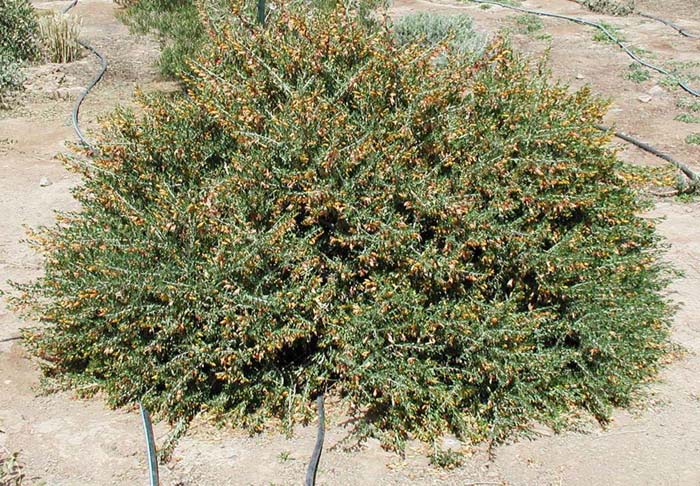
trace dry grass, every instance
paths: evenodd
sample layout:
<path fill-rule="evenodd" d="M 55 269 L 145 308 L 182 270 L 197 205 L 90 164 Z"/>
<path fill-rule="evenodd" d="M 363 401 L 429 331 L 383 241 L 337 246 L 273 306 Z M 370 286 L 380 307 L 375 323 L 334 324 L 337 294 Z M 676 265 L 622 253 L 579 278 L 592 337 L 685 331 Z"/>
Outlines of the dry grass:
<path fill-rule="evenodd" d="M 79 58 L 81 50 L 78 40 L 80 34 L 81 22 L 75 18 L 64 14 L 58 14 L 43 16 L 39 21 L 40 38 L 42 43 L 43 49 L 49 61 L 57 63 L 66 63 L 71 62 Z"/>

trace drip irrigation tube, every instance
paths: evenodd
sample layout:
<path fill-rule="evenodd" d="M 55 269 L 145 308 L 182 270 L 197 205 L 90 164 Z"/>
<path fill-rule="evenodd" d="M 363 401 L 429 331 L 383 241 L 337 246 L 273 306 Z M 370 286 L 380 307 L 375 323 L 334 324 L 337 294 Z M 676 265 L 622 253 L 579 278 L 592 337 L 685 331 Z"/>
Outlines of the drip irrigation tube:
<path fill-rule="evenodd" d="M 0 339 L 0 343 L 5 342 L 9 342 L 23 339 L 20 337 L 22 336 L 12 336 L 6 338 Z"/>
<path fill-rule="evenodd" d="M 155 442 L 152 424 L 148 411 L 140 401 L 139 406 L 142 420 L 147 447 L 149 470 L 150 486 L 159 486 L 159 477 L 157 459 Z"/>
<path fill-rule="evenodd" d="M 602 24 L 575 17 L 524 8 L 489 0 L 465 0 L 474 3 L 491 5 L 521 12 L 528 14 L 565 20 L 594 27 L 600 30 L 620 47 L 637 62 L 660 73 L 672 77 L 680 87 L 693 96 L 700 97 L 700 92 L 693 90 L 682 81 L 663 68 L 650 64 L 635 54 Z M 648 144 L 619 131 L 613 131 L 615 136 L 638 147 L 643 150 L 664 160 L 671 163 L 679 169 L 690 181 L 688 190 L 700 190 L 700 177 L 687 165 L 662 152 Z M 464 9 L 464 6 L 439 3 L 429 0 L 419 0 L 420 2 L 442 7 Z M 689 36 L 687 32 L 662 19 L 639 14 L 660 21 L 675 28 L 683 35 Z M 602 131 L 612 131 L 609 127 L 596 124 L 596 128 Z"/>
<path fill-rule="evenodd" d="M 317 405 L 319 420 L 318 431 L 314 450 L 306 473 L 305 486 L 314 486 L 316 481 L 316 476 L 322 450 L 325 436 L 325 421 L 324 396 L 320 395 L 317 399 Z"/>
<path fill-rule="evenodd" d="M 672 28 L 684 36 L 693 39 L 700 39 L 700 35 L 692 33 L 688 31 L 668 20 L 651 15 L 638 12 L 637 13 L 639 16 L 657 21 L 666 25 Z"/>
<path fill-rule="evenodd" d="M 79 39 L 78 42 L 80 46 L 90 51 L 98 60 L 100 64 L 100 70 L 97 75 L 93 78 L 83 92 L 79 96 L 74 105 L 72 111 L 72 127 L 81 144 L 90 150 L 95 152 L 95 147 L 88 142 L 79 126 L 79 114 L 82 103 L 90 92 L 103 77 L 107 69 L 108 65 L 105 57 L 90 45 L 84 41 Z M 78 0 L 72 0 L 70 4 L 64 9 L 62 13 L 66 14 L 77 5 Z"/>
<path fill-rule="evenodd" d="M 632 13 L 642 17 L 650 19 L 664 24 L 672 28 L 678 32 L 682 35 L 689 38 L 700 39 L 700 35 L 695 34 L 688 31 L 679 26 L 672 22 L 662 18 L 648 14 L 643 13 L 635 10 Z M 583 6 L 586 6 L 582 0 L 572 0 L 576 3 Z"/>
<path fill-rule="evenodd" d="M 610 131 L 617 137 L 636 146 L 645 151 L 673 164 L 680 171 L 690 180 L 689 189 L 695 190 L 700 189 L 700 176 L 693 172 L 691 168 L 685 164 L 675 159 L 671 156 L 659 150 L 652 146 L 629 135 L 624 132 L 616 131 L 609 127 L 597 124 L 594 126 L 599 130 L 607 132 Z"/>

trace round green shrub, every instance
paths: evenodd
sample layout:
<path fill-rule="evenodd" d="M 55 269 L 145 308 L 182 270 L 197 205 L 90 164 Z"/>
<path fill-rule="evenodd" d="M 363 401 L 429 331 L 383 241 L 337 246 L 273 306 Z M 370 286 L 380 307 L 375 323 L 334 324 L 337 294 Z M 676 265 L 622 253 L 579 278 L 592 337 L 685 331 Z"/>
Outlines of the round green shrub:
<path fill-rule="evenodd" d="M 312 398 L 321 392 L 337 396 L 357 418 L 357 434 L 378 436 L 389 446 L 400 448 L 408 436 L 430 441 L 449 431 L 467 440 L 499 440 L 526 429 L 534 420 L 561 427 L 583 410 L 604 421 L 613 406 L 627 403 L 639 384 L 654 376 L 666 342 L 669 310 L 659 292 L 666 284 L 653 222 L 638 216 L 641 206 L 604 134 L 594 128 L 605 107 L 585 90 L 572 93 L 529 66 L 504 43 L 493 43 L 478 60 L 446 46 L 399 45 L 387 26 L 359 20 L 344 8 L 316 16 L 281 7 L 264 30 L 234 9 L 230 25 L 213 38 L 186 78 L 187 95 L 144 97 L 142 114 L 118 110 L 104 128 L 99 153 L 88 164 L 74 163 L 85 179 L 75 193 L 83 210 L 62 215 L 55 226 L 38 231 L 32 239 L 45 256 L 45 274 L 18 298 L 43 323 L 26 336 L 47 373 L 73 384 L 93 383 L 116 407 L 140 400 L 161 417 L 187 421 L 200 412 L 253 429 L 275 422 L 288 425 L 313 416 Z"/>
<path fill-rule="evenodd" d="M 7 108 L 14 92 L 22 88 L 23 77 L 21 68 L 23 61 L 34 60 L 39 53 L 36 42 L 38 26 L 34 10 L 28 0 L 0 0 L 0 108 Z"/>

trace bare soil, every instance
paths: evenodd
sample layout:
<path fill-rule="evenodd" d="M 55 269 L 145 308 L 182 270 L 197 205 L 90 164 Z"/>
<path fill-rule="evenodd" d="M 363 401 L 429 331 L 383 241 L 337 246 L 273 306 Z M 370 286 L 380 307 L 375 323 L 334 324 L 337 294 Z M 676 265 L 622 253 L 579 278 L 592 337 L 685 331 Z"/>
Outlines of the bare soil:
<path fill-rule="evenodd" d="M 700 484 L 700 229 L 700 203 L 667 198 L 659 200 L 649 216 L 663 218 L 658 229 L 670 245 L 667 258 L 685 273 L 668 290 L 680 307 L 673 326 L 673 340 L 686 351 L 665 368 L 646 399 L 636 410 L 618 411 L 608 429 L 592 425 L 585 430 L 556 434 L 542 428 L 537 439 L 498 446 L 492 459 L 481 449 L 471 450 L 463 467 L 448 472 L 429 465 L 421 444 L 411 444 L 404 459 L 383 450 L 373 441 L 352 452 L 337 446 L 347 433 L 332 405 L 317 484 L 330 485 L 696 485 Z M 0 450 L 18 451 L 28 485 L 115 485 L 148 484 L 141 420 L 135 410 L 110 410 L 99 397 L 81 401 L 69 392 L 43 393 L 39 372 L 19 341 L 0 342 Z M 70 65 L 46 65 L 29 68 L 27 88 L 15 110 L 0 113 L 0 290 L 10 291 L 6 280 L 26 282 L 41 274 L 40 258 L 23 241 L 26 228 L 52 223 L 54 211 L 77 208 L 69 190 L 80 181 L 54 158 L 74 137 L 68 120 L 73 100 L 97 69 L 94 58 L 88 56 Z M 475 5 L 436 4 L 423 0 L 398 0 L 392 8 L 392 16 L 417 11 L 435 11 L 447 14 L 466 13 L 474 18 L 477 29 L 492 34 L 511 27 L 515 46 L 537 57 L 551 44 L 550 63 L 554 77 L 576 88 L 585 85 L 613 102 L 606 121 L 665 150 L 700 171 L 700 147 L 684 143 L 687 134 L 700 132 L 700 125 L 676 122 L 678 100 L 694 101 L 679 89 L 659 87 L 660 75 L 638 84 L 624 77 L 631 61 L 615 46 L 594 41 L 592 29 L 558 20 L 544 20 L 544 30 L 533 34 L 518 34 L 513 13 L 499 8 L 482 9 Z M 300 485 L 315 439 L 315 424 L 298 428 L 292 439 L 273 433 L 250 437 L 239 431 L 216 429 L 199 422 L 177 446 L 172 461 L 160 468 L 163 485 Z M 88 99 L 81 114 L 83 128 L 95 128 L 97 119 L 119 104 L 130 104 L 137 84 L 147 91 L 167 88 L 172 85 L 159 78 L 155 65 L 159 47 L 153 40 L 134 36 L 115 18 L 116 8 L 110 0 L 81 0 L 75 10 L 84 20 L 83 36 L 108 58 L 111 69 Z M 685 39 L 664 25 L 636 16 L 619 18 L 592 14 L 569 0 L 527 0 L 524 6 L 600 20 L 617 26 L 632 44 L 652 51 L 656 63 L 671 60 L 700 62 L 700 40 Z M 700 10 L 697 0 L 638 0 L 640 10 L 676 21 L 689 29 L 700 33 Z M 0 302 L 0 339 L 15 335 L 25 325 Z M 620 157 L 635 164 L 658 165 L 659 161 L 638 150 L 621 145 Z M 33 2 L 37 8 L 62 9 L 68 2 Z M 161 440 L 169 430 L 166 424 L 157 424 L 156 433 Z M 537 37 L 542 33 L 551 34 L 551 41 Z M 51 185 L 39 184 L 44 177 Z"/>

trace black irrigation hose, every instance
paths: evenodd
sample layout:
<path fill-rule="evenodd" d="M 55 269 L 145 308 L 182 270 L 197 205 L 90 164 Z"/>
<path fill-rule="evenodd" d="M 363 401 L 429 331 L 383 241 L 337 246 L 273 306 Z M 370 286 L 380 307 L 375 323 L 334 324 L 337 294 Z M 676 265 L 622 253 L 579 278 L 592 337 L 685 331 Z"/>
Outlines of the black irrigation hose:
<path fill-rule="evenodd" d="M 147 449 L 149 468 L 150 486 L 159 486 L 159 476 L 155 442 L 152 424 L 148 411 L 140 401 L 139 406 L 147 445 Z"/>
<path fill-rule="evenodd" d="M 320 395 L 317 399 L 317 405 L 319 420 L 318 431 L 314 450 L 310 462 L 308 466 L 306 475 L 305 486 L 314 486 L 315 484 L 317 471 L 323 446 L 325 435 L 325 421 L 324 396 Z"/>
<path fill-rule="evenodd" d="M 93 151 L 96 149 L 87 141 L 79 126 L 79 114 L 82 103 L 90 92 L 103 77 L 108 67 L 107 62 L 103 55 L 101 54 L 91 46 L 82 40 L 78 40 L 79 45 L 88 50 L 98 58 L 101 68 L 99 72 L 91 81 L 75 102 L 72 112 L 72 125 L 75 133 L 83 146 Z M 66 15 L 71 9 L 77 5 L 78 0 L 72 0 L 70 4 L 62 11 Z"/>
<path fill-rule="evenodd" d="M 529 9 L 489 0 L 466 0 L 473 3 L 492 5 L 532 15 L 559 19 L 593 27 L 601 31 L 612 41 L 616 44 L 630 57 L 639 64 L 659 73 L 671 77 L 683 90 L 696 97 L 700 97 L 700 91 L 695 90 L 669 71 L 664 68 L 652 64 L 638 56 L 602 24 L 577 17 Z M 434 4 L 434 2 L 427 0 L 423 0 Z M 445 4 L 436 4 L 440 6 Z"/>
<path fill-rule="evenodd" d="M 319 420 L 317 436 L 311 459 L 306 472 L 305 486 L 315 486 L 317 472 L 325 438 L 325 419 L 324 396 L 320 395 L 317 399 L 317 405 Z M 100 61 L 101 67 L 100 71 L 81 94 L 75 103 L 72 114 L 73 129 L 83 145 L 93 150 L 92 145 L 87 142 L 78 124 L 79 112 L 81 104 L 94 86 L 100 81 L 107 69 L 107 63 L 105 58 L 89 44 L 79 40 L 79 44 L 86 49 L 90 50 Z M 152 423 L 147 410 L 140 401 L 139 406 L 147 446 L 150 486 L 159 486 L 159 476 L 155 442 Z M 576 18 L 555 14 L 531 10 L 483 0 L 467 0 L 475 3 L 490 4 L 537 15 L 564 19 L 596 27 L 603 31 L 610 39 L 614 41 L 634 59 L 646 66 L 663 73 L 661 69 L 648 65 L 637 57 L 602 25 Z M 700 179 L 689 167 L 657 149 L 622 132 L 614 131 L 614 135 L 648 152 L 673 164 L 690 179 L 693 188 L 700 187 Z M 661 22 L 672 27 L 686 37 L 700 38 L 684 30 L 665 20 L 646 15 L 641 15 Z M 21 335 L 0 339 L 0 342 L 8 342 L 21 339 Z M 690 93 L 696 96 L 700 95 L 684 85 L 681 81 L 677 80 L 680 86 Z M 63 11 L 64 15 L 77 4 L 79 0 L 72 0 L 71 4 Z M 610 132 L 611 128 L 601 125 L 595 127 L 602 131 Z"/>
<path fill-rule="evenodd" d="M 68 13 L 73 7 L 75 7 L 78 2 L 78 0 L 72 0 L 71 3 L 61 12 L 64 14 Z"/>
<path fill-rule="evenodd" d="M 90 92 L 101 79 L 107 70 L 107 62 L 104 56 L 84 41 L 78 40 L 80 45 L 94 54 L 100 62 L 101 70 L 91 81 L 75 102 L 72 112 L 72 123 L 74 131 L 82 144 L 90 150 L 94 150 L 93 146 L 87 141 L 79 126 L 79 112 L 83 101 Z M 155 442 L 150 414 L 140 401 L 139 405 L 147 446 L 150 486 L 159 486 L 159 477 Z M 315 486 L 317 471 L 323 446 L 325 434 L 325 421 L 324 398 L 322 394 L 317 400 L 317 405 L 319 417 L 318 433 L 312 457 L 306 473 L 306 486 Z M 68 13 L 79 1 L 74 0 L 63 10 L 64 14 Z M 20 339 L 20 337 L 11 337 L 0 342 Z M 258 4 L 264 5 L 264 0 L 260 0 Z"/>
<path fill-rule="evenodd" d="M 672 28 L 678 32 L 682 35 L 689 38 L 700 39 L 700 35 L 695 34 L 688 31 L 668 20 L 651 15 L 643 13 L 636 11 L 632 12 L 639 16 L 653 20 L 664 24 Z M 574 2 L 585 6 L 581 0 L 573 0 Z"/>
<path fill-rule="evenodd" d="M 700 177 L 695 173 L 685 164 L 675 159 L 669 155 L 659 150 L 648 144 L 620 131 L 614 131 L 609 127 L 600 124 L 596 124 L 595 127 L 600 130 L 606 132 L 611 131 L 617 137 L 638 147 L 643 150 L 671 163 L 687 177 L 690 181 L 690 189 L 700 189 Z"/>
<path fill-rule="evenodd" d="M 21 336 L 11 336 L 11 337 L 0 339 L 0 343 L 5 342 L 9 342 L 19 340 L 23 339 L 22 338 Z"/>
<path fill-rule="evenodd" d="M 575 17 L 566 16 L 554 13 L 538 11 L 505 4 L 489 0 L 466 0 L 475 3 L 492 5 L 533 15 L 560 19 L 594 27 L 603 32 L 637 62 L 660 73 L 673 77 L 680 87 L 693 96 L 700 96 L 700 92 L 694 90 L 664 69 L 650 64 L 637 56 L 602 24 Z M 690 181 L 689 190 L 700 190 L 700 177 L 688 166 L 646 143 L 632 137 L 623 132 L 613 131 L 615 136 L 675 165 Z M 440 6 L 460 9 L 462 6 L 438 3 L 430 0 L 419 0 L 425 3 Z M 611 128 L 600 125 L 595 126 L 600 130 L 610 132 Z M 653 18 L 669 25 L 673 24 L 661 19 Z M 680 29 L 676 29 L 687 37 L 687 32 L 683 34 Z"/>
<path fill-rule="evenodd" d="M 688 31 L 668 20 L 647 14 L 637 12 L 637 15 L 660 22 L 672 28 L 678 32 L 682 35 L 689 38 L 696 39 L 700 39 L 700 35 L 692 33 Z"/>

